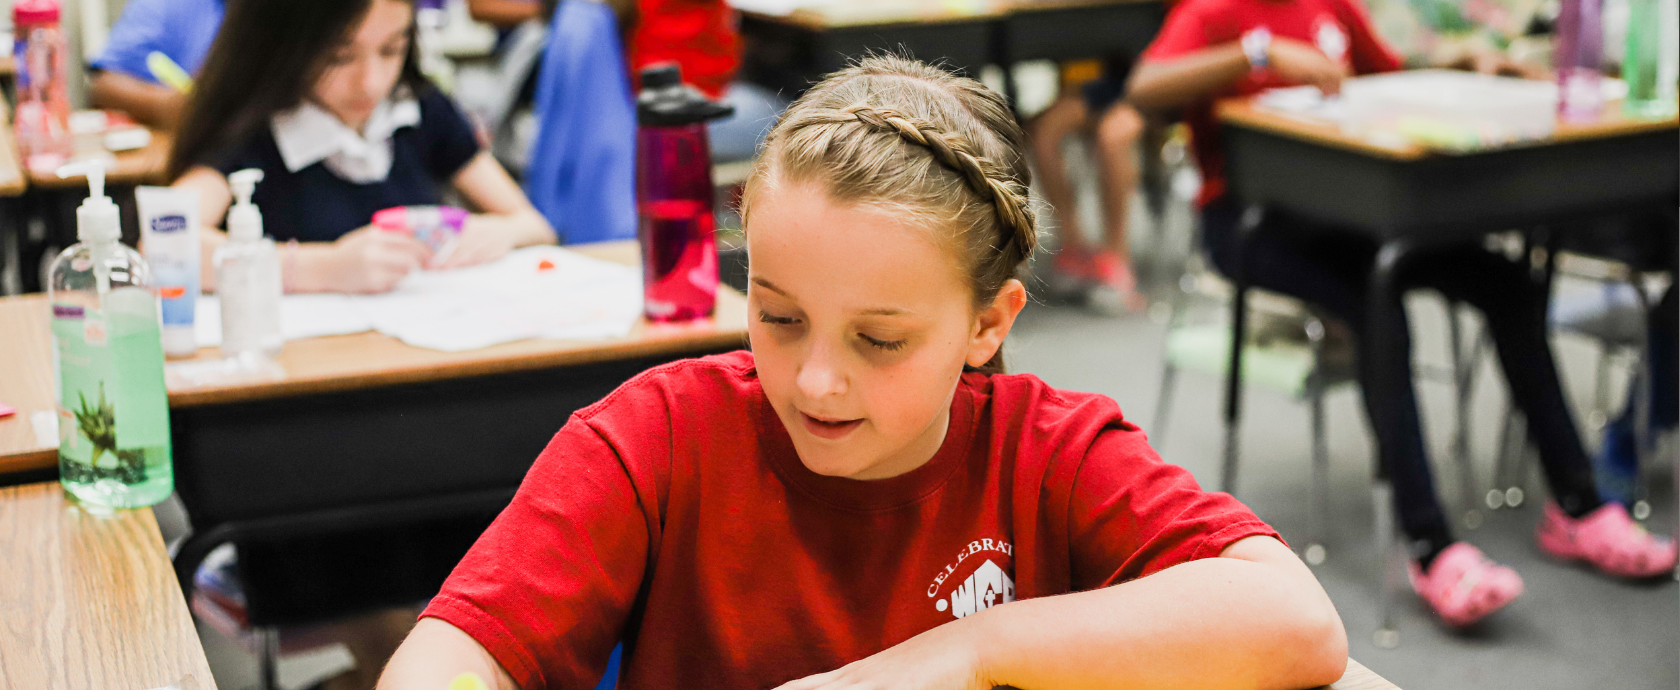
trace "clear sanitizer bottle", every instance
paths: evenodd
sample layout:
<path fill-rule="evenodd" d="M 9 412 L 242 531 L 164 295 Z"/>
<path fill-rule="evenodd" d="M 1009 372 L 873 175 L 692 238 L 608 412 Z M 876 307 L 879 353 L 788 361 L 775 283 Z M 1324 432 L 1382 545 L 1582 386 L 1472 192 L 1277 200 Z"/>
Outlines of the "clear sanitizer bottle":
<path fill-rule="evenodd" d="M 225 357 L 259 361 L 271 359 L 279 354 L 284 343 L 280 327 L 280 303 L 283 290 L 280 264 L 277 249 L 272 239 L 264 237 L 262 215 L 252 199 L 256 185 L 264 176 L 260 169 L 247 169 L 232 173 L 228 179 L 236 202 L 229 210 L 227 224 L 229 240 L 216 249 L 213 259 L 216 275 L 216 288 L 220 301 L 222 336 L 221 351 Z"/>
<path fill-rule="evenodd" d="M 63 251 L 49 267 L 48 296 L 52 311 L 53 361 L 58 384 L 60 480 L 67 491 L 85 504 L 109 508 L 128 508 L 155 505 L 173 492 L 169 415 L 157 297 L 151 288 L 149 267 L 142 255 L 121 243 L 119 208 L 104 193 L 104 161 L 90 160 L 59 168 L 60 177 L 86 174 L 91 194 L 77 210 L 79 242 Z"/>

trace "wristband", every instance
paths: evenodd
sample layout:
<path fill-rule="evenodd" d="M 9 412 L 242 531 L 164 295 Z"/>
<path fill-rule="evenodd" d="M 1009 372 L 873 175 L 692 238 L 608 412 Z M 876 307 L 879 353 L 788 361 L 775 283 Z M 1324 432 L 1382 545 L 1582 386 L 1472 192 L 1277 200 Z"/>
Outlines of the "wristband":
<path fill-rule="evenodd" d="M 1241 36 L 1240 45 L 1252 71 L 1262 71 L 1269 65 L 1269 49 L 1272 38 L 1271 32 L 1265 26 L 1250 30 Z"/>

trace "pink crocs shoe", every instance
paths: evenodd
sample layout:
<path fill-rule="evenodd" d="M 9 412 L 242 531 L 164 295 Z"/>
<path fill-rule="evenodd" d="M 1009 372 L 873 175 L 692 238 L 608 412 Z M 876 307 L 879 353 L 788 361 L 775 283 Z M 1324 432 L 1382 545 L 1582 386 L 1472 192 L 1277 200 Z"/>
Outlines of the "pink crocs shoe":
<path fill-rule="evenodd" d="M 1408 572 L 1413 589 L 1435 612 L 1443 622 L 1456 627 L 1468 626 L 1503 608 L 1523 592 L 1523 584 L 1516 572 L 1489 559 L 1478 548 L 1463 542 L 1454 542 L 1437 556 L 1426 575 L 1414 560 L 1408 563 Z"/>
<path fill-rule="evenodd" d="M 1651 534 L 1631 519 L 1623 506 L 1616 502 L 1608 502 L 1582 518 L 1572 518 L 1562 511 L 1554 501 L 1547 501 L 1542 519 L 1536 530 L 1536 542 L 1542 550 L 1559 559 L 1584 561 L 1601 571 L 1611 575 L 1628 578 L 1647 578 L 1673 571 L 1680 554 L 1673 540 Z"/>

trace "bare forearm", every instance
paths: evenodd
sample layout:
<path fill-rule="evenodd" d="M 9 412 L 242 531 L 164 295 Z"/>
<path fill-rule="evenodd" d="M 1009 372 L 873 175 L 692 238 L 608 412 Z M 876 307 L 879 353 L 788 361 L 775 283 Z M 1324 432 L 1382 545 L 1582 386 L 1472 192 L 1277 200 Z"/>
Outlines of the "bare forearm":
<path fill-rule="evenodd" d="M 1211 558 L 1180 565 L 1149 577 L 1104 589 L 1017 602 L 978 613 L 989 632 L 984 636 L 989 679 L 996 684 L 1069 690 L 1102 688 L 1303 688 L 1335 682 L 1346 664 L 1346 634 L 1332 605 L 1308 572 L 1305 580 L 1275 566 L 1229 558 Z"/>
<path fill-rule="evenodd" d="M 95 106 L 123 111 L 141 124 L 157 129 L 172 130 L 179 121 L 186 102 L 186 95 L 168 88 L 146 82 L 127 75 L 103 70 L 93 80 L 90 90 L 90 99 Z"/>
<path fill-rule="evenodd" d="M 468 3 L 469 12 L 474 19 L 495 25 L 500 28 L 507 28 L 515 26 L 525 21 L 538 18 L 542 10 L 542 3 L 526 0 L 472 0 Z"/>
<path fill-rule="evenodd" d="M 508 234 L 513 240 L 513 248 L 542 244 L 555 244 L 557 240 L 555 233 L 541 214 L 532 209 L 509 213 L 493 214 L 483 214 L 474 216 L 474 222 L 493 226 Z"/>
<path fill-rule="evenodd" d="M 467 634 L 454 626 L 433 618 L 425 618 L 420 620 L 389 661 L 377 685 L 377 690 L 445 690 L 453 678 L 462 673 L 475 673 L 493 690 L 519 690 L 518 686 L 492 655 Z"/>
<path fill-rule="evenodd" d="M 1169 110 L 1207 99 L 1235 82 L 1249 71 L 1250 65 L 1239 44 L 1235 42 L 1212 47 L 1171 60 L 1144 62 L 1135 70 L 1128 83 L 1127 100 L 1138 108 L 1156 111 Z"/>

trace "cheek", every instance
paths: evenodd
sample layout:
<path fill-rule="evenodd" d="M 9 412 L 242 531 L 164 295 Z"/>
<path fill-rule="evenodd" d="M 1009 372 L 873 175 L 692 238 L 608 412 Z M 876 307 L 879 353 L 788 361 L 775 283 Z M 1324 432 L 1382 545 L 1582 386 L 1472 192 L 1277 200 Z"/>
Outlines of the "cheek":
<path fill-rule="evenodd" d="M 952 356 L 949 347 L 941 348 L 925 347 L 903 360 L 890 365 L 872 369 L 864 386 L 866 402 L 872 421 L 884 434 L 909 436 L 919 433 L 946 407 L 956 379 L 961 373 L 961 355 Z"/>

